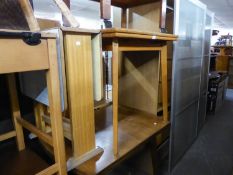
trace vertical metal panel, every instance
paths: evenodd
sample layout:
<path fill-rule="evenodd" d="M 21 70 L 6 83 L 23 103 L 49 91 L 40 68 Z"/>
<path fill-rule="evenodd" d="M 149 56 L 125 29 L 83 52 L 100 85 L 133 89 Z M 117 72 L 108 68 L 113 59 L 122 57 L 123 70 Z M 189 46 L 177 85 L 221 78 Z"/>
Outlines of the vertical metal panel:
<path fill-rule="evenodd" d="M 171 121 L 170 154 L 170 172 L 177 162 L 183 155 L 192 143 L 196 137 L 197 133 L 198 113 L 200 93 L 201 79 L 201 71 L 203 56 L 204 37 L 206 10 L 206 6 L 197 0 L 175 0 L 175 12 L 174 33 L 179 35 L 179 40 L 174 43 L 173 69 L 172 96 Z"/>
<path fill-rule="evenodd" d="M 183 156 L 184 150 L 186 150 L 188 145 L 192 144 L 193 140 L 196 136 L 196 129 L 197 117 L 196 117 L 198 113 L 198 101 L 197 101 L 186 109 L 181 113 L 176 116 L 176 121 L 175 125 L 174 130 L 173 130 L 176 137 L 175 136 L 174 143 L 173 154 L 172 158 L 172 162 L 176 162 L 181 158 L 179 157 Z"/>
<path fill-rule="evenodd" d="M 211 45 L 212 27 L 214 18 L 214 14 L 212 12 L 208 11 L 207 10 L 206 17 L 205 35 L 204 54 L 204 58 L 202 62 L 202 67 L 201 82 L 201 86 L 200 90 L 201 94 L 199 106 L 198 123 L 198 133 L 204 124 L 206 116 L 206 106 L 207 100 L 208 82 L 208 77 L 210 61 L 210 49 Z"/>

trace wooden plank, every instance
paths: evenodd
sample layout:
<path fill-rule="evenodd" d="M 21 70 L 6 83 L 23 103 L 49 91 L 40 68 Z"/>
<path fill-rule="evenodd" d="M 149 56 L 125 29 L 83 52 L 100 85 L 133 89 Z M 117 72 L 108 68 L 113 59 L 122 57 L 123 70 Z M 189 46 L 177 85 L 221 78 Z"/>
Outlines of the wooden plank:
<path fill-rule="evenodd" d="M 113 48 L 112 53 L 112 83 L 113 91 L 112 89 L 113 97 L 112 95 L 113 103 L 113 149 L 114 155 L 118 155 L 118 95 L 119 77 L 118 67 L 119 65 L 119 49 L 118 40 L 113 40 L 112 47 Z"/>
<path fill-rule="evenodd" d="M 19 118 L 21 117 L 19 105 L 17 92 L 16 89 L 16 84 L 14 74 L 9 74 L 8 76 L 7 74 L 7 79 L 9 90 L 10 99 L 12 115 L 13 123 L 15 128 L 16 134 L 17 144 L 19 152 L 20 151 L 25 149 L 25 144 L 24 140 L 23 129 L 21 125 L 17 122 L 17 118 Z"/>
<path fill-rule="evenodd" d="M 102 148 L 98 147 L 97 148 L 92 150 L 77 158 L 73 157 L 68 160 L 67 163 L 68 171 L 72 170 L 72 169 L 76 168 L 82 164 L 99 155 L 103 154 L 104 150 Z"/>
<path fill-rule="evenodd" d="M 50 145 L 50 146 L 54 146 L 53 145 L 52 137 L 49 135 L 45 133 L 39 129 L 34 126 L 34 125 L 27 121 L 19 117 L 17 117 L 17 122 L 25 128 L 27 129 L 38 137 L 43 141 Z"/>
<path fill-rule="evenodd" d="M 118 33 L 107 33 L 102 35 L 104 36 L 102 37 L 107 38 L 132 38 L 136 39 L 134 38 L 141 39 L 153 40 L 157 41 L 160 40 L 169 41 L 173 41 L 177 39 L 173 37 L 158 36 L 156 35 L 152 36 L 148 35 L 134 34 Z"/>
<path fill-rule="evenodd" d="M 63 117 L 63 129 L 64 135 L 68 140 L 72 141 L 72 137 L 71 124 L 70 119 L 66 118 Z M 43 115 L 43 118 L 46 123 L 46 124 L 51 125 L 51 120 L 49 116 Z"/>
<path fill-rule="evenodd" d="M 162 33 L 158 32 L 153 32 L 143 31 L 135 29 L 131 29 L 119 28 L 112 28 L 110 29 L 104 29 L 100 31 L 104 34 L 102 35 L 104 35 L 108 33 L 113 33 L 111 34 L 117 33 L 128 34 L 128 35 L 132 34 L 143 35 L 148 35 L 152 38 L 154 36 L 159 37 L 174 38 L 174 40 L 176 40 L 178 36 L 177 35 L 169 34 Z"/>
<path fill-rule="evenodd" d="M 36 46 L 30 46 L 25 43 L 22 39 L 5 39 L 1 38 L 0 41 L 0 54 L 1 52 L 0 61 L 0 73 L 7 73 L 18 72 L 29 71 L 47 69 L 49 68 L 48 62 L 48 58 L 47 41 L 44 39 L 41 40 L 41 44 L 40 44 Z M 14 51 L 11 50 L 13 49 Z"/>
<path fill-rule="evenodd" d="M 0 137 L 0 142 L 11 138 L 16 136 L 16 131 L 11 131 L 4 134 L 1 134 Z"/>
<path fill-rule="evenodd" d="M 78 22 L 75 18 L 71 13 L 69 9 L 66 5 L 62 0 L 54 0 L 54 1 L 59 8 L 66 19 L 70 26 L 71 27 L 78 27 L 80 26 Z"/>
<path fill-rule="evenodd" d="M 69 23 L 64 15 L 62 15 L 63 26 L 69 26 Z M 67 7 L 70 9 L 70 0 L 63 0 Z"/>
<path fill-rule="evenodd" d="M 167 0 L 160 0 L 160 22 L 159 27 L 163 29 L 167 28 L 166 27 L 166 20 L 167 6 Z"/>
<path fill-rule="evenodd" d="M 33 10 L 29 1 L 30 0 L 19 0 L 20 5 L 23 11 L 25 16 L 28 23 L 28 25 L 31 31 L 40 31 L 40 28 L 38 23 L 34 15 Z"/>
<path fill-rule="evenodd" d="M 37 175 L 52 175 L 56 173 L 57 171 L 58 173 L 58 167 L 59 167 L 57 163 L 51 166 L 36 174 Z"/>
<path fill-rule="evenodd" d="M 47 19 L 37 18 L 37 20 L 41 30 L 52 29 L 50 28 L 60 27 L 60 25 L 61 25 L 59 21 Z"/>
<path fill-rule="evenodd" d="M 54 39 L 48 39 L 49 64 L 49 69 L 46 74 L 48 91 L 50 110 L 51 123 L 54 153 L 55 157 L 55 162 L 59 165 L 58 170 L 58 171 L 60 175 L 67 174 L 66 169 L 66 162 L 65 151 L 64 138 L 62 124 L 61 100 L 60 96 L 59 79 L 58 68 L 57 57 L 56 40 Z"/>
<path fill-rule="evenodd" d="M 162 86 L 162 93 L 163 109 L 163 117 L 164 121 L 169 121 L 168 110 L 168 86 L 167 69 L 167 45 L 165 45 L 162 47 L 161 54 L 161 70 Z"/>
<path fill-rule="evenodd" d="M 64 32 L 73 32 L 86 34 L 84 33 L 88 34 L 92 34 L 90 33 L 95 34 L 101 33 L 100 32 L 100 30 L 96 29 L 89 29 L 77 28 L 67 27 L 61 26 L 60 29 Z"/>
<path fill-rule="evenodd" d="M 122 68 L 123 72 L 121 78 L 120 76 L 119 101 L 120 105 L 127 106 L 136 109 L 144 111 L 152 114 L 157 115 L 158 95 L 159 75 L 160 69 L 159 52 L 124 52 L 123 55 Z"/>
<path fill-rule="evenodd" d="M 121 46 L 120 48 L 119 46 L 119 51 L 160 51 L 161 49 L 161 47 L 139 47 L 125 46 Z"/>
<path fill-rule="evenodd" d="M 128 28 L 131 29 L 135 29 L 148 32 L 160 32 L 160 24 L 161 8 L 161 3 L 159 2 L 155 2 L 153 3 L 147 4 L 140 6 L 129 8 L 128 23 Z"/>
<path fill-rule="evenodd" d="M 95 101 L 99 101 L 103 99 L 105 95 L 104 96 L 105 91 L 104 88 L 103 65 L 102 51 L 101 34 L 97 34 L 92 36 L 92 58 L 93 66 L 92 64 L 93 70 L 93 74 L 94 92 L 94 99 Z"/>
<path fill-rule="evenodd" d="M 92 59 L 91 39 L 91 35 L 83 34 L 78 35 L 72 34 L 65 34 L 64 38 L 65 46 L 64 44 L 65 52 L 66 69 L 67 83 L 68 101 L 68 105 L 70 110 L 70 115 L 72 126 L 73 153 L 74 157 L 78 157 L 95 148 L 95 135 L 94 112 L 93 85 Z"/>
<path fill-rule="evenodd" d="M 121 18 L 121 27 L 123 28 L 127 28 L 127 9 L 125 8 L 122 9 Z"/>
<path fill-rule="evenodd" d="M 45 131 L 46 128 L 45 123 L 43 120 L 42 116 L 44 115 L 44 109 L 42 104 L 38 103 L 37 102 L 34 106 L 34 112 L 36 123 L 37 128 L 43 130 L 41 131 Z"/>

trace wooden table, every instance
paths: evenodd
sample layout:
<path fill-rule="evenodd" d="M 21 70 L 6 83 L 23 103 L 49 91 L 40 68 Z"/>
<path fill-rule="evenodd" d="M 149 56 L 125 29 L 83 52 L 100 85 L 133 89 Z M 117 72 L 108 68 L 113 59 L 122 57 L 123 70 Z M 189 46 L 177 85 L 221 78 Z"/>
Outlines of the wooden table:
<path fill-rule="evenodd" d="M 97 162 L 94 160 L 90 160 L 78 168 L 79 171 L 88 174 L 101 174 L 120 162 L 133 152 L 139 147 L 144 144 L 158 134 L 169 127 L 168 110 L 167 87 L 167 41 L 173 41 L 177 39 L 177 36 L 167 34 L 143 32 L 134 30 L 120 29 L 106 29 L 102 31 L 103 43 L 103 51 L 112 51 L 113 96 L 113 105 L 104 109 L 100 110 L 96 117 L 96 144 L 104 149 L 104 153 Z M 160 52 L 161 73 L 162 75 L 163 117 L 157 117 L 157 113 L 152 113 L 131 108 L 119 105 L 119 84 L 120 70 L 120 56 L 122 52 L 131 52 L 135 53 L 140 52 Z M 146 79 L 145 82 L 145 87 L 147 84 Z M 158 81 L 160 80 L 156 79 L 154 80 Z"/>
<path fill-rule="evenodd" d="M 62 175 L 66 174 L 66 164 L 62 123 L 61 106 L 57 60 L 56 39 L 55 35 L 45 33 L 37 34 L 29 32 L 15 31 L 4 31 L 0 30 L 0 50 L 1 54 L 0 59 L 0 74 L 7 74 L 8 78 L 9 90 L 12 112 L 13 121 L 15 126 L 15 131 L 0 135 L 0 140 L 4 140 L 16 136 L 19 151 L 24 150 L 25 146 L 22 126 L 38 136 L 42 140 L 54 148 L 55 164 L 40 172 L 39 175 L 57 173 Z M 22 118 L 20 112 L 19 104 L 14 76 L 14 73 L 30 71 L 36 71 L 39 70 L 46 70 L 46 77 L 48 88 L 48 92 L 50 107 L 51 124 L 52 132 L 52 136 L 43 132 Z M 31 42 L 29 38 L 33 39 Z"/>

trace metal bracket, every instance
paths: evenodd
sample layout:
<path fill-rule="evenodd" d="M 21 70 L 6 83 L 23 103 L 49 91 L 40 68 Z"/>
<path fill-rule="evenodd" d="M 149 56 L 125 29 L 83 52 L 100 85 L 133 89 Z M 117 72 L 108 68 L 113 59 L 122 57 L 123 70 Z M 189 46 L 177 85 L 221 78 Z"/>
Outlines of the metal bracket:
<path fill-rule="evenodd" d="M 112 28 L 112 22 L 110 20 L 104 19 L 104 22 L 103 20 L 105 27 L 106 28 Z"/>
<path fill-rule="evenodd" d="M 167 29 L 165 28 L 160 28 L 161 33 L 168 33 Z"/>
<path fill-rule="evenodd" d="M 36 45 L 40 44 L 41 42 L 41 33 L 34 33 L 28 32 L 24 32 L 22 33 L 23 41 L 29 45 L 35 46 Z"/>
<path fill-rule="evenodd" d="M 23 40 L 26 44 L 34 46 L 40 44 L 41 42 L 41 33 L 25 32 L 15 32 L 1 31 L 0 34 L 0 36 L 11 38 L 22 38 Z"/>

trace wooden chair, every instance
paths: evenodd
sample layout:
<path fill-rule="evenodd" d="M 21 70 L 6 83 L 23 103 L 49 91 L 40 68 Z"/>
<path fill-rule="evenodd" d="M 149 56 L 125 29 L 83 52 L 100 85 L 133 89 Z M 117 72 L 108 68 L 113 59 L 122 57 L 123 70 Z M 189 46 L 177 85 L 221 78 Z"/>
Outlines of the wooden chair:
<path fill-rule="evenodd" d="M 63 126 L 65 138 L 71 141 L 72 149 L 70 152 L 70 148 L 67 143 L 67 169 L 69 170 L 73 169 L 92 158 L 102 154 L 104 149 L 95 146 L 95 130 L 94 107 L 94 99 L 101 99 L 103 95 L 102 88 L 100 94 L 93 94 L 94 85 L 93 82 L 93 62 L 94 62 L 101 67 L 101 63 L 97 63 L 97 62 L 101 60 L 101 44 L 100 31 L 96 30 L 90 30 L 80 29 L 76 26 L 80 25 L 71 14 L 64 2 L 60 0 L 53 0 L 57 5 L 68 22 L 70 27 L 57 27 L 49 29 L 45 26 L 50 26 L 50 25 L 48 20 L 44 21 L 40 19 L 40 23 L 43 23 L 45 28 L 42 29 L 46 32 L 53 33 L 57 36 L 57 47 L 59 48 L 58 52 L 60 63 L 60 77 L 63 81 L 62 87 L 63 91 L 62 95 L 64 96 Z M 34 108 L 35 112 L 37 126 L 46 132 L 50 132 L 51 118 L 48 107 L 40 103 L 37 103 Z M 51 151 L 51 145 L 43 144 L 47 149 Z"/>
<path fill-rule="evenodd" d="M 20 4 L 30 28 L 30 32 L 25 31 L 0 30 L 0 45 L 1 55 L 0 74 L 7 74 L 8 80 L 10 98 L 13 122 L 15 127 L 15 130 L 0 136 L 0 141 L 16 136 L 17 140 L 18 150 L 20 151 L 25 149 L 25 146 L 23 132 L 23 127 L 27 129 L 36 135 L 42 140 L 53 147 L 55 160 L 55 164 L 38 173 L 38 175 L 52 174 L 56 173 L 62 175 L 66 174 L 66 163 L 63 130 L 62 125 L 61 104 L 59 83 L 56 42 L 56 35 L 45 33 L 33 33 L 32 31 L 39 31 L 39 27 L 33 15 L 33 11 L 28 0 L 19 0 L 19 4 Z M 45 133 L 21 117 L 14 75 L 13 73 L 18 73 L 28 71 L 35 71 L 38 70 L 46 70 L 46 77 L 50 107 L 51 125 L 51 129 L 52 135 Z M 11 48 L 15 48 L 13 53 Z"/>

